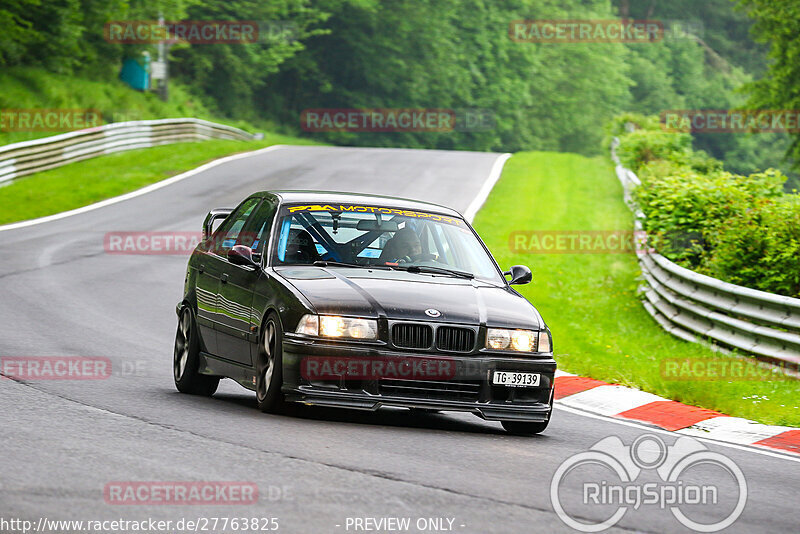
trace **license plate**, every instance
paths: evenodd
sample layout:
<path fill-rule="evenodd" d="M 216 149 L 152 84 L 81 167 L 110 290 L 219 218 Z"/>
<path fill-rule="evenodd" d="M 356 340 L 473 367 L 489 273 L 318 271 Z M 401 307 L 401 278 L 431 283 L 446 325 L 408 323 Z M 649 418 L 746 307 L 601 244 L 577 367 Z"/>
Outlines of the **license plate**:
<path fill-rule="evenodd" d="M 493 385 L 502 385 L 512 387 L 537 387 L 540 383 L 541 375 L 537 373 L 516 372 L 496 371 L 495 370 L 492 381 Z"/>

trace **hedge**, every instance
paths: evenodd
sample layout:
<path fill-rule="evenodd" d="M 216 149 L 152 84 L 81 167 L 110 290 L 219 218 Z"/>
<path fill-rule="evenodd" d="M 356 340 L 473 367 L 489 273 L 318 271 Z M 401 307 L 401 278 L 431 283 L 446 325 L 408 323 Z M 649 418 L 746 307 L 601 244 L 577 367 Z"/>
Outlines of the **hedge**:
<path fill-rule="evenodd" d="M 681 266 L 733 283 L 788 296 L 800 297 L 800 198 L 796 193 L 785 193 L 783 187 L 787 177 L 777 170 L 771 169 L 745 176 L 724 171 L 722 162 L 691 148 L 691 138 L 688 134 L 662 131 L 656 118 L 629 115 L 618 118 L 607 127 L 608 132 L 621 138 L 617 152 L 623 165 L 637 173 L 643 184 L 632 192 L 645 216 L 643 225 L 658 252 Z M 634 129 L 619 127 L 622 121 L 635 125 Z"/>

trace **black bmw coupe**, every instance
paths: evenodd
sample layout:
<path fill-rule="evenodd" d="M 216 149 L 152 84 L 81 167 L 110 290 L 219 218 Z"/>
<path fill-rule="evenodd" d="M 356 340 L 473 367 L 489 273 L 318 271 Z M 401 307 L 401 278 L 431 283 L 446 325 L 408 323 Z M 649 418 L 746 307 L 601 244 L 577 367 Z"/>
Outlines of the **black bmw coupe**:
<path fill-rule="evenodd" d="M 439 205 L 388 197 L 312 191 L 269 191 L 253 194 L 234 209 L 213 209 L 204 220 L 203 239 L 189 259 L 183 297 L 176 309 L 179 318 L 174 353 L 174 380 L 180 392 L 211 396 L 222 378 L 230 378 L 256 393 L 258 405 L 265 412 L 279 412 L 287 402 L 368 410 L 391 406 L 428 411 L 469 411 L 485 419 L 500 421 L 507 432 L 531 435 L 545 430 L 552 412 L 555 365 L 551 333 L 536 308 L 510 286 L 531 282 L 530 269 L 516 265 L 504 274 L 470 224 L 456 211 Z"/>

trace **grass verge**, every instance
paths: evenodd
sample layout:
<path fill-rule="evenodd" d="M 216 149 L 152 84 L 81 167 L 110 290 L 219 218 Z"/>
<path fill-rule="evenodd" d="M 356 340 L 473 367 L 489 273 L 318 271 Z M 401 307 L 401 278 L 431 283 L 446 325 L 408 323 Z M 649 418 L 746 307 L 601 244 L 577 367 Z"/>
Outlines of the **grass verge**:
<path fill-rule="evenodd" d="M 537 306 L 553 332 L 556 357 L 560 368 L 566 371 L 639 389 L 682 402 L 769 424 L 800 426 L 800 380 L 771 377 L 754 379 L 703 379 L 697 374 L 680 372 L 674 375 L 662 371 L 666 360 L 683 359 L 700 363 L 705 370 L 712 361 L 739 361 L 696 344 L 681 341 L 662 330 L 643 308 L 637 294 L 639 268 L 634 254 L 535 254 L 513 251 L 509 242 L 512 231 L 543 230 L 595 231 L 632 230 L 632 216 L 622 200 L 622 189 L 607 158 L 587 158 L 579 155 L 543 152 L 516 153 L 507 163 L 502 176 L 475 221 L 475 226 L 501 265 L 528 264 L 534 272 L 533 284 L 518 287 L 521 293 Z M 764 376 L 756 364 L 747 361 L 744 377 Z"/>
<path fill-rule="evenodd" d="M 91 109 L 100 112 L 103 124 L 123 121 L 191 117 L 203 119 L 238 127 L 250 131 L 276 131 L 276 125 L 261 121 L 252 122 L 224 119 L 206 106 L 200 98 L 193 94 L 189 88 L 177 83 L 170 83 L 170 97 L 168 102 L 162 102 L 155 93 L 135 91 L 117 79 L 90 79 L 53 73 L 40 68 L 26 67 L 11 67 L 0 70 L 0 110 Z M 0 145 L 56 135 L 64 131 L 16 131 L 10 118 L 3 116 L 0 120 Z"/>
<path fill-rule="evenodd" d="M 263 141 L 249 141 L 215 140 L 167 145 L 118 153 L 70 164 L 51 170 L 20 178 L 0 188 L 0 225 L 49 215 L 73 209 L 126 193 L 186 171 L 223 156 L 257 149 L 277 144 L 314 144 L 310 141 L 276 134 L 265 134 Z"/>

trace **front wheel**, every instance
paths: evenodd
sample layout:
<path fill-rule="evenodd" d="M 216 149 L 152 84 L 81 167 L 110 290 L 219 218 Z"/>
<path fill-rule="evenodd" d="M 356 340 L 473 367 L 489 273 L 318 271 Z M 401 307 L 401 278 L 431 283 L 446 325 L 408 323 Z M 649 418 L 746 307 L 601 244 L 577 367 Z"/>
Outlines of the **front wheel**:
<path fill-rule="evenodd" d="M 213 395 L 219 384 L 219 377 L 203 375 L 198 372 L 199 362 L 199 339 L 196 332 L 194 318 L 188 306 L 182 310 L 179 320 L 174 349 L 173 369 L 174 381 L 179 392 L 205 396 Z"/>
<path fill-rule="evenodd" d="M 284 407 L 285 402 L 283 393 L 281 392 L 282 382 L 282 331 L 281 324 L 276 314 L 272 312 L 268 317 L 261 332 L 259 346 L 259 357 L 257 363 L 256 388 L 256 394 L 258 406 L 261 411 L 267 413 L 280 413 Z"/>
<path fill-rule="evenodd" d="M 538 434 L 544 431 L 547 427 L 552 417 L 554 398 L 554 388 L 551 388 L 549 401 L 550 411 L 547 421 L 539 422 L 502 421 L 501 422 L 503 428 L 509 433 L 513 435 L 526 436 L 530 436 Z"/>

